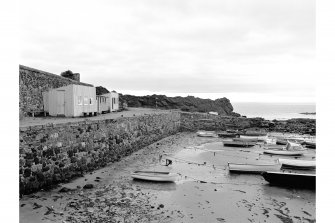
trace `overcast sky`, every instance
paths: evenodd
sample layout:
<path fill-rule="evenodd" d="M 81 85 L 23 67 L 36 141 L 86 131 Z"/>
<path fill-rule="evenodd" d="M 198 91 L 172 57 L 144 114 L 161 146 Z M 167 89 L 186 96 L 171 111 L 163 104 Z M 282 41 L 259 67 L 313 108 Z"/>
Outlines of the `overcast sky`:
<path fill-rule="evenodd" d="M 182 95 L 193 95 L 205 98 L 227 97 L 233 102 L 315 102 L 315 85 L 316 77 L 314 65 L 315 55 L 315 0 L 309 0 L 183 0 L 128 0 L 62 1 L 31 0 L 20 2 L 20 64 L 58 74 L 68 69 L 81 74 L 81 81 L 125 93 L 140 95 L 153 94 Z"/>

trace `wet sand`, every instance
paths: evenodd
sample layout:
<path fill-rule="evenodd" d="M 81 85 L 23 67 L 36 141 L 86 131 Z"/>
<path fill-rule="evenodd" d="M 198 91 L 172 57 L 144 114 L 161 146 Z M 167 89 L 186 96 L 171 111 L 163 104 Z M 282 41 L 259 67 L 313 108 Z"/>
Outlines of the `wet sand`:
<path fill-rule="evenodd" d="M 198 137 L 193 133 L 179 133 L 151 145 L 123 159 L 119 162 L 111 164 L 105 168 L 95 171 L 75 180 L 70 183 L 61 185 L 74 190 L 63 193 L 58 192 L 61 187 L 51 191 L 37 193 L 25 196 L 20 201 L 20 222 L 315 222 L 315 190 L 283 188 L 269 185 L 261 175 L 247 174 L 230 174 L 227 168 L 227 162 L 272 162 L 281 156 L 262 155 L 263 149 L 260 144 L 250 148 L 243 148 L 223 147 L 221 138 L 212 138 Z M 132 180 L 130 176 L 131 172 L 139 169 L 166 170 L 179 173 L 181 177 L 174 183 L 156 183 Z M 315 150 L 308 149 L 305 155 L 299 159 L 315 160 Z M 167 157 L 174 162 L 168 167 L 162 165 Z M 83 189 L 84 184 L 94 184 L 94 189 Z M 159 163 L 159 155 L 163 155 L 163 160 Z"/>

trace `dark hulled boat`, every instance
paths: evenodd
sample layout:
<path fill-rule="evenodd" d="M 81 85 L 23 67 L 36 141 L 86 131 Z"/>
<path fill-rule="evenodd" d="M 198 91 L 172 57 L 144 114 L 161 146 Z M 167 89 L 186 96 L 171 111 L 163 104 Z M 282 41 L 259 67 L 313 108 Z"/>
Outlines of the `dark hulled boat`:
<path fill-rule="evenodd" d="M 316 186 L 316 175 L 314 174 L 302 174 L 294 173 L 274 172 L 265 172 L 263 173 L 262 174 L 263 178 L 267 181 L 272 185 L 277 185 L 289 187 L 304 188 L 315 188 Z"/>

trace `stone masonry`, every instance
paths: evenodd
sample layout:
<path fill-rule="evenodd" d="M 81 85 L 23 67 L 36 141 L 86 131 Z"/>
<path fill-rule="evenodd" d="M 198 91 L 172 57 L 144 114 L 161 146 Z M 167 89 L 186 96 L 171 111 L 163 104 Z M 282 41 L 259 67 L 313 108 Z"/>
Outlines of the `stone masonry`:
<path fill-rule="evenodd" d="M 180 127 L 180 114 L 175 112 L 164 114 L 157 114 L 106 120 L 90 121 L 52 125 L 25 127 L 20 128 L 19 168 L 20 182 L 20 194 L 27 194 L 43 188 L 48 188 L 62 182 L 66 182 L 89 171 L 106 166 L 109 162 L 113 162 L 163 138 L 178 132 Z"/>

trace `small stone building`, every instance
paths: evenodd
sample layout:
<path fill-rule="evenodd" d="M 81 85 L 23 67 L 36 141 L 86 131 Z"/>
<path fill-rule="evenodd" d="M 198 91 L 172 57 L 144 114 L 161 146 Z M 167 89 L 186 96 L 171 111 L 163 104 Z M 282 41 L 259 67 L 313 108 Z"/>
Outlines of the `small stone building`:
<path fill-rule="evenodd" d="M 97 108 L 96 91 L 94 87 L 79 85 L 72 84 L 70 85 L 58 88 L 52 89 L 46 92 L 43 92 L 43 99 L 44 111 L 48 113 L 52 116 L 79 117 L 88 115 L 92 116 L 93 115 L 97 115 Z"/>

